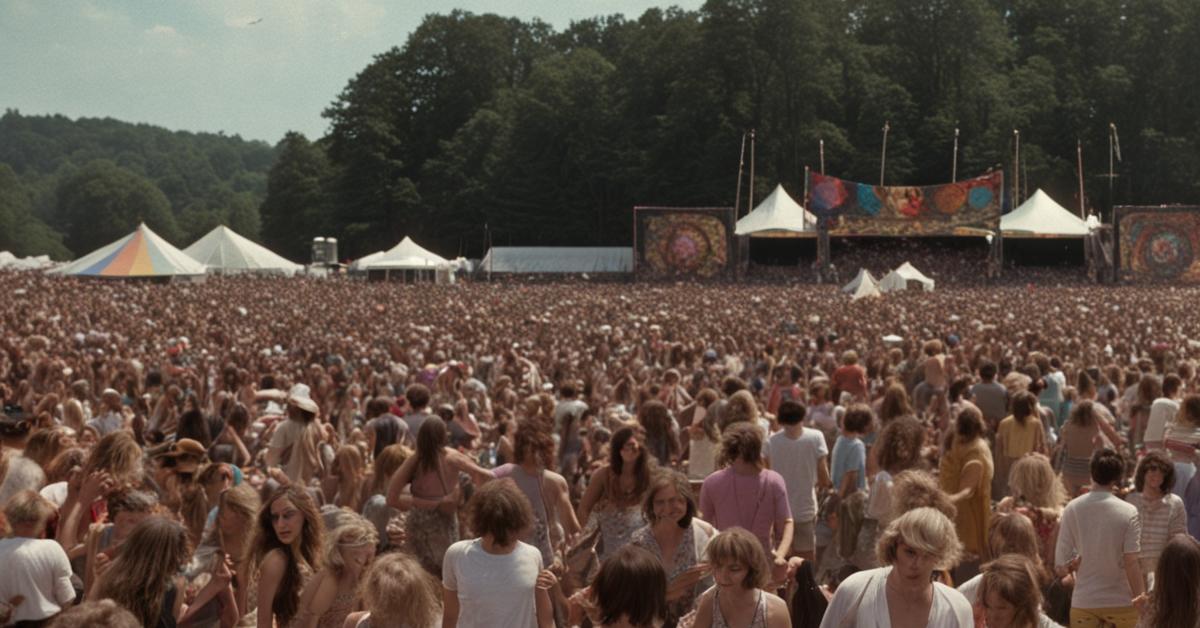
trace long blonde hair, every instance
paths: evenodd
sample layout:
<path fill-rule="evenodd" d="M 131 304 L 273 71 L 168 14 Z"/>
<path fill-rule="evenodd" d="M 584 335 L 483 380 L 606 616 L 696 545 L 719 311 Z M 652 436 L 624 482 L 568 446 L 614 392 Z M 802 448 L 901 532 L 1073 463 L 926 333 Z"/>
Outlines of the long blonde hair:
<path fill-rule="evenodd" d="M 162 606 L 168 585 L 179 569 L 189 559 L 190 551 L 186 529 L 179 523 L 160 517 L 150 517 L 136 526 L 119 550 L 111 567 L 99 578 L 93 596 L 98 599 L 110 598 L 136 615 L 144 626 L 156 625 L 162 612 L 172 612 Z M 176 595 L 183 595 L 183 591 L 176 591 Z"/>
<path fill-rule="evenodd" d="M 381 624 L 389 618 L 403 618 L 407 625 L 424 628 L 433 625 L 442 611 L 441 586 L 415 559 L 405 553 L 395 552 L 378 557 L 361 583 L 360 594 L 366 608 L 374 619 L 372 623 Z"/>
<path fill-rule="evenodd" d="M 1010 469 L 1009 482 L 1010 492 L 1015 497 L 1027 503 L 1031 506 L 1052 512 L 1061 512 L 1068 500 L 1068 494 L 1062 482 L 1055 473 L 1048 458 L 1042 454 L 1032 453 L 1017 460 Z"/>
<path fill-rule="evenodd" d="M 342 547 L 355 547 L 367 545 L 374 547 L 379 541 L 378 533 L 374 525 L 360 515 L 350 512 L 345 512 L 341 523 L 328 534 L 325 545 L 324 566 L 331 570 L 336 576 L 341 577 L 345 571 L 346 563 L 341 551 Z"/>

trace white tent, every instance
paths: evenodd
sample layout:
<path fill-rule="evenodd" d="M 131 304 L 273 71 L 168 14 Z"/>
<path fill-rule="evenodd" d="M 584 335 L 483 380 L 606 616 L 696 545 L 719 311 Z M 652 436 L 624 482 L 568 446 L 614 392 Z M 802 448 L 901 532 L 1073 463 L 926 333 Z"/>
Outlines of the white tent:
<path fill-rule="evenodd" d="M 435 270 L 439 267 L 450 263 L 446 259 L 425 249 L 406 236 L 401 242 L 381 255 L 364 263 L 360 260 L 359 268 L 366 271 L 411 270 Z"/>
<path fill-rule="evenodd" d="M 502 273 L 632 273 L 633 252 L 631 247 L 492 247 L 477 267 L 476 271 Z"/>
<path fill-rule="evenodd" d="M 736 222 L 735 234 L 740 236 L 747 235 L 754 237 L 815 237 L 817 233 L 817 218 L 805 209 L 790 196 L 781 185 L 777 185 L 773 192 L 746 216 Z"/>
<path fill-rule="evenodd" d="M 908 262 L 904 262 L 901 266 L 890 272 L 879 282 L 879 290 L 884 293 L 888 292 L 904 290 L 908 289 L 908 282 L 913 281 L 920 283 L 925 291 L 932 291 L 935 285 L 935 281 L 926 276 Z"/>
<path fill-rule="evenodd" d="M 112 243 L 94 251 L 68 264 L 46 271 L 51 274 L 121 278 L 160 278 L 183 277 L 202 278 L 206 271 L 206 266 L 188 256 L 152 231 L 143 223 L 132 233 Z"/>
<path fill-rule="evenodd" d="M 378 259 L 384 255 L 385 251 L 380 250 L 357 259 L 350 264 L 349 269 L 350 272 L 365 272 L 370 263 Z"/>
<path fill-rule="evenodd" d="M 1088 223 L 1064 208 L 1053 200 L 1042 189 L 1037 189 L 1034 194 L 1013 211 L 1001 217 L 1001 230 L 1004 238 L 1080 238 L 1086 236 L 1089 231 Z"/>
<path fill-rule="evenodd" d="M 868 270 L 861 267 L 856 277 L 842 288 L 842 291 L 848 293 L 856 293 L 862 284 L 866 283 L 877 289 L 879 283 Z"/>
<path fill-rule="evenodd" d="M 182 252 L 199 262 L 208 265 L 210 272 L 267 272 L 291 275 L 303 269 L 302 265 L 291 262 L 266 248 L 244 237 L 225 226 L 221 225 L 216 227 Z"/>
<path fill-rule="evenodd" d="M 851 296 L 853 302 L 862 298 L 871 297 L 881 297 L 882 295 L 876 283 L 872 280 L 870 281 L 863 281 L 858 284 Z M 869 273 L 867 278 L 870 279 Z"/>
<path fill-rule="evenodd" d="M 8 251 L 0 251 L 0 270 L 45 270 L 54 267 L 57 263 L 51 260 L 48 255 L 30 256 L 18 258 L 12 253 Z"/>

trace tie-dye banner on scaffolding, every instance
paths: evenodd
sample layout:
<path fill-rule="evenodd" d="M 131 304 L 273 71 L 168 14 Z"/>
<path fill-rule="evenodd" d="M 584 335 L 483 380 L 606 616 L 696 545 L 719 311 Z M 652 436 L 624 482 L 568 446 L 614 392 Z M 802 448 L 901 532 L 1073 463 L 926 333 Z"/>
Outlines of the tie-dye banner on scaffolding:
<path fill-rule="evenodd" d="M 880 186 L 850 181 L 810 172 L 808 209 L 819 218 L 825 219 L 830 234 L 837 236 L 928 236 L 981 235 L 998 231 L 1003 201 L 1003 173 L 998 171 L 975 178 L 948 184 L 928 186 Z"/>
<path fill-rule="evenodd" d="M 1142 207 L 1120 206 L 1115 208 L 1120 275 L 1125 280 L 1165 280 L 1190 283 L 1200 282 L 1200 207 L 1193 206 Z"/>
<path fill-rule="evenodd" d="M 694 278 L 713 278 L 725 275 L 732 271 L 735 260 L 732 243 L 734 217 L 732 208 L 684 208 L 636 207 L 634 211 L 635 227 L 635 272 L 638 277 L 651 279 Z"/>

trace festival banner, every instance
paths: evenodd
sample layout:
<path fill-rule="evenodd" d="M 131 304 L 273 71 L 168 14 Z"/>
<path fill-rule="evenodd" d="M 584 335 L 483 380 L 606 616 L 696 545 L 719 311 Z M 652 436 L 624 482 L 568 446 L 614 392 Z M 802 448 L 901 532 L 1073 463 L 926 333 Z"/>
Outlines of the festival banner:
<path fill-rule="evenodd" d="M 975 178 L 948 184 L 929 186 L 879 186 L 854 182 L 810 172 L 808 209 L 826 224 L 831 236 L 926 236 L 985 235 L 989 232 L 998 232 L 1003 200 L 1003 172 L 997 171 Z"/>
<path fill-rule="evenodd" d="M 735 259 L 733 252 L 734 213 L 732 208 L 691 208 L 635 207 L 635 272 L 638 277 L 651 279 L 692 278 L 712 278 L 728 274 L 733 270 Z"/>
<path fill-rule="evenodd" d="M 1119 206 L 1115 208 L 1118 246 L 1118 259 L 1121 278 L 1136 280 L 1170 280 L 1185 283 L 1200 282 L 1200 206 L 1175 206 L 1153 207 Z"/>

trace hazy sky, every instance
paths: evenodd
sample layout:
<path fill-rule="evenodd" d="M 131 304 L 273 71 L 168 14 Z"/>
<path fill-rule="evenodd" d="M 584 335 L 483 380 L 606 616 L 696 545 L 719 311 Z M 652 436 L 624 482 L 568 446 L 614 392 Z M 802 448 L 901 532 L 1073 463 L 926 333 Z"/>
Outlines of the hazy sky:
<path fill-rule="evenodd" d="M 0 108 L 16 108 L 26 115 L 59 113 L 72 117 L 109 117 L 181 130 L 218 132 L 276 143 L 287 130 L 298 130 L 313 138 L 323 135 L 327 126 L 320 114 L 347 84 L 378 53 L 402 44 L 425 15 L 460 8 L 476 13 L 493 13 L 525 19 L 538 17 L 561 30 L 573 20 L 617 13 L 634 18 L 650 7 L 676 5 L 689 9 L 699 8 L 701 0 L 294 0 L 0 0 Z"/>

